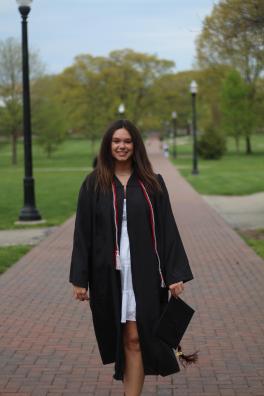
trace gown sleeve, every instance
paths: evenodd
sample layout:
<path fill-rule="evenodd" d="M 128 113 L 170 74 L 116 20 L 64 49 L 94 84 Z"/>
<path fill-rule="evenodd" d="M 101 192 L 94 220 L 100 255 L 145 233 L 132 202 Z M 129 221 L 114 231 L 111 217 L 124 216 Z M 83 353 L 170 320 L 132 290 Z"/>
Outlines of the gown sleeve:
<path fill-rule="evenodd" d="M 162 228 L 164 249 L 163 247 L 164 255 L 164 263 L 163 268 L 165 268 L 165 282 L 167 286 L 178 282 L 183 281 L 184 283 L 193 279 L 193 275 L 190 267 L 188 258 L 186 254 L 172 210 L 168 192 L 164 181 L 161 175 L 159 173 L 158 178 L 163 191 L 161 198 L 161 209 Z"/>
<path fill-rule="evenodd" d="M 73 240 L 73 247 L 72 251 L 70 271 L 69 280 L 73 285 L 81 287 L 88 289 L 89 273 L 89 266 L 91 253 L 92 235 L 91 218 L 92 220 L 91 199 L 91 192 L 89 189 L 87 181 L 85 180 L 82 185 L 79 192 L 77 207 Z"/>

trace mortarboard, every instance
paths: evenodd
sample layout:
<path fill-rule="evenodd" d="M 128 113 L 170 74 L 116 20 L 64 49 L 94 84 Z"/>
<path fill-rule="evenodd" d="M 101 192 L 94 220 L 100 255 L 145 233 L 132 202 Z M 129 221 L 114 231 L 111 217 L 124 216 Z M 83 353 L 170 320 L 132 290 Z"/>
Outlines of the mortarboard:
<path fill-rule="evenodd" d="M 178 353 L 177 351 L 176 354 L 184 367 L 189 364 L 197 362 L 198 356 L 198 351 L 190 355 L 185 355 L 181 349 L 180 342 L 191 320 L 195 310 L 185 302 L 179 297 L 175 297 L 171 296 L 162 313 L 159 319 L 155 328 L 155 334 L 162 340 L 167 344 L 174 349 L 178 349 Z"/>

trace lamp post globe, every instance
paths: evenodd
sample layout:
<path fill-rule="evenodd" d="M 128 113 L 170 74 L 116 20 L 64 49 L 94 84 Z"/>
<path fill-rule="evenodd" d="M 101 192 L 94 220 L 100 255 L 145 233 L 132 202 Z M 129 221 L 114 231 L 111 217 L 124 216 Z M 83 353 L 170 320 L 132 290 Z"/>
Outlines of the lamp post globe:
<path fill-rule="evenodd" d="M 27 15 L 28 15 L 30 11 L 30 7 L 32 2 L 32 0 L 16 0 L 17 4 L 18 4 L 20 13 L 21 13 L 22 17 L 24 16 L 27 17 Z"/>
<path fill-rule="evenodd" d="M 176 158 L 176 143 L 177 127 L 177 112 L 175 111 L 174 110 L 171 114 L 173 130 L 173 158 Z"/>
<path fill-rule="evenodd" d="M 196 97 L 198 90 L 198 86 L 195 80 L 193 80 L 190 85 L 189 89 L 192 97 L 192 123 L 193 143 L 193 165 L 192 174 L 195 175 L 199 174 L 198 165 L 198 156 L 197 137 L 196 116 Z"/>
<path fill-rule="evenodd" d="M 124 118 L 123 117 L 125 113 L 125 105 L 122 103 L 121 102 L 118 108 L 118 114 L 120 118 Z"/>
<path fill-rule="evenodd" d="M 193 80 L 190 85 L 190 92 L 191 94 L 195 94 L 196 95 L 198 90 L 198 86 L 195 80 Z"/>
<path fill-rule="evenodd" d="M 172 119 L 177 119 L 177 112 L 175 111 L 173 111 L 171 115 L 172 117 Z"/>
<path fill-rule="evenodd" d="M 20 212 L 19 217 L 19 221 L 34 221 L 41 220 L 41 217 L 35 205 L 35 200 L 34 181 L 32 167 L 31 119 L 30 98 L 29 69 L 28 52 L 27 20 L 27 18 L 30 11 L 31 0 L 17 0 L 17 2 L 22 19 L 22 64 L 23 86 L 23 122 L 24 144 L 24 178 L 23 182 L 24 192 L 24 205 Z"/>

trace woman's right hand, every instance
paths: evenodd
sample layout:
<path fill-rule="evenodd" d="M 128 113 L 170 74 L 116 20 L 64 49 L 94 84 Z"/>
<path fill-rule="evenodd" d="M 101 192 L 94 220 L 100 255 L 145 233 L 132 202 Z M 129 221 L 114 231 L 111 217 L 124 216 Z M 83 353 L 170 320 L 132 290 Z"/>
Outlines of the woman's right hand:
<path fill-rule="evenodd" d="M 80 301 L 84 301 L 89 300 L 88 294 L 87 293 L 87 289 L 73 285 L 73 291 L 75 299 L 79 300 Z"/>

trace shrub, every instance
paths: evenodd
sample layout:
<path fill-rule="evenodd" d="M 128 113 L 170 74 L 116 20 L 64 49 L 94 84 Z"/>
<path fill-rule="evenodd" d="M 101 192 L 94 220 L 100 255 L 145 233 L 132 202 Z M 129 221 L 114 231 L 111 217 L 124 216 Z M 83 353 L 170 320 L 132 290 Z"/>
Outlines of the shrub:
<path fill-rule="evenodd" d="M 218 159 L 222 157 L 226 150 L 226 140 L 225 135 L 218 131 L 213 127 L 212 126 L 208 128 L 207 128 L 203 134 L 201 136 L 198 141 L 198 152 L 201 157 L 205 159 Z"/>

